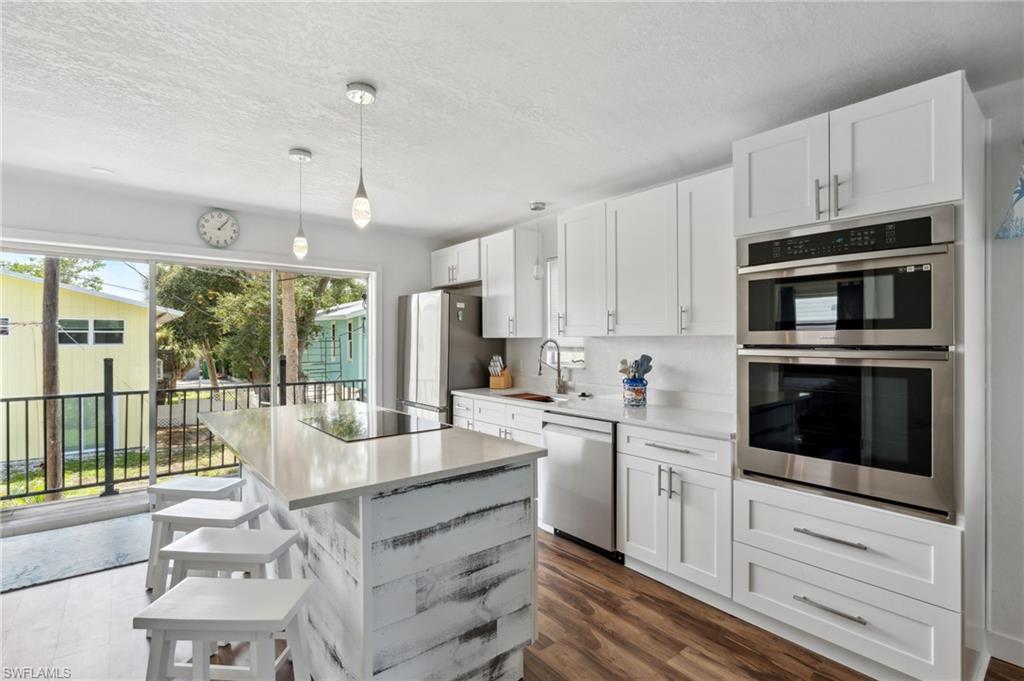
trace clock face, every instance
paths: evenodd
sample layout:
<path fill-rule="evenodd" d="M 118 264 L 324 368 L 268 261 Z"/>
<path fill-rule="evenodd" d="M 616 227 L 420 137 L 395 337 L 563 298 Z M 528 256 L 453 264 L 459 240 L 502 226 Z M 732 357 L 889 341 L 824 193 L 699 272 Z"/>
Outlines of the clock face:
<path fill-rule="evenodd" d="M 197 224 L 197 229 L 200 236 L 207 244 L 216 248 L 224 248 L 230 246 L 238 237 L 240 232 L 239 223 L 235 217 L 226 211 L 216 209 L 207 212 L 201 216 Z"/>

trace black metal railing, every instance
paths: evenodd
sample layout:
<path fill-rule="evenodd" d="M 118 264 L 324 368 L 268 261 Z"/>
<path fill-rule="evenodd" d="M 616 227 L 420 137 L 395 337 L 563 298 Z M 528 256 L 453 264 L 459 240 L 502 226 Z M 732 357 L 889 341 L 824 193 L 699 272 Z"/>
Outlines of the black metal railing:
<path fill-rule="evenodd" d="M 68 492 L 116 494 L 118 485 L 149 480 L 149 439 L 155 438 L 156 477 L 237 469 L 237 461 L 231 451 L 200 422 L 201 413 L 270 406 L 271 384 L 233 384 L 224 386 L 157 389 L 154 428 L 150 425 L 149 393 L 145 390 L 113 391 L 111 374 L 103 392 L 0 398 L 0 428 L 3 453 L 0 457 L 0 501 L 3 505 L 49 500 Z M 366 380 L 304 381 L 279 385 L 281 402 L 302 403 L 366 399 Z M 46 423 L 56 409 L 57 436 L 47 432 Z M 48 484 L 48 474 L 55 463 L 60 469 Z M 49 446 L 54 449 L 51 457 L 44 456 Z"/>

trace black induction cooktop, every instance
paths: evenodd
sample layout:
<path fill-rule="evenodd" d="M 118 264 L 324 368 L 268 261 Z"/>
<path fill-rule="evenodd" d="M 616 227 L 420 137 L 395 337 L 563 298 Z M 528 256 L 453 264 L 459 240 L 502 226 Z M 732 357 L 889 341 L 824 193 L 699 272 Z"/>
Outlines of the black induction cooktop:
<path fill-rule="evenodd" d="M 452 427 L 439 421 L 390 410 L 374 408 L 361 403 L 337 410 L 298 419 L 303 423 L 346 442 L 352 442 L 446 429 Z"/>

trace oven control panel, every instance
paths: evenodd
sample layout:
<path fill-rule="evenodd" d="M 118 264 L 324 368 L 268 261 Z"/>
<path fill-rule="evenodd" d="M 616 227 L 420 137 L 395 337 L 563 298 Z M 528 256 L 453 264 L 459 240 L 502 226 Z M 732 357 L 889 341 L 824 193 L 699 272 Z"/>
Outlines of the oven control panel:
<path fill-rule="evenodd" d="M 752 243 L 747 246 L 748 266 L 761 265 L 875 251 L 896 249 L 930 245 L 932 241 L 931 219 L 926 216 L 899 221 L 863 226 Z"/>

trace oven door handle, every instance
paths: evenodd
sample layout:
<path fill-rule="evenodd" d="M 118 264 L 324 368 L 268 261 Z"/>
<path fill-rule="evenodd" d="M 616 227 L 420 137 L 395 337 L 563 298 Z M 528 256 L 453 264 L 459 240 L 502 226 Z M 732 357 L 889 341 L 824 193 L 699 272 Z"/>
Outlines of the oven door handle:
<path fill-rule="evenodd" d="M 902 350 L 868 349 L 857 350 L 829 349 L 822 350 L 816 349 L 784 348 L 740 348 L 736 351 L 739 356 L 762 357 L 800 358 L 843 359 L 880 359 L 903 360 L 946 361 L 950 360 L 950 350 Z"/>

